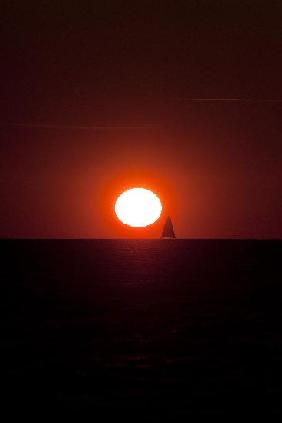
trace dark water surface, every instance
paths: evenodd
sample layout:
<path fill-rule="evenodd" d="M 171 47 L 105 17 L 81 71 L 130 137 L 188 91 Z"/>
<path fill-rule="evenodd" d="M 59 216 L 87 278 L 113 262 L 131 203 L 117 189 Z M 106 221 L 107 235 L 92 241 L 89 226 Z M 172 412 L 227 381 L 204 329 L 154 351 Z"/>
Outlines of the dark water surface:
<path fill-rule="evenodd" d="M 183 416 L 198 415 L 228 415 L 249 413 L 254 416 L 282 414 L 282 280 L 281 275 L 282 241 L 178 240 L 2 240 L 1 245 L 1 383 L 4 388 L 3 402 L 16 407 L 56 411 L 88 412 L 90 416 L 119 417 L 130 420 L 179 421 Z"/>

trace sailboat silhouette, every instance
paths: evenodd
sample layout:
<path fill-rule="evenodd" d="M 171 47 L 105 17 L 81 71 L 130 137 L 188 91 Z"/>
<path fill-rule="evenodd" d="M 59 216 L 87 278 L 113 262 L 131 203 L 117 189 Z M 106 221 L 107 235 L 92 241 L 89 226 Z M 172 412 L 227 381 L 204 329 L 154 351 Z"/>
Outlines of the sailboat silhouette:
<path fill-rule="evenodd" d="M 165 222 L 162 233 L 162 238 L 165 239 L 175 239 L 176 237 L 174 231 L 172 222 L 170 217 L 168 216 Z"/>

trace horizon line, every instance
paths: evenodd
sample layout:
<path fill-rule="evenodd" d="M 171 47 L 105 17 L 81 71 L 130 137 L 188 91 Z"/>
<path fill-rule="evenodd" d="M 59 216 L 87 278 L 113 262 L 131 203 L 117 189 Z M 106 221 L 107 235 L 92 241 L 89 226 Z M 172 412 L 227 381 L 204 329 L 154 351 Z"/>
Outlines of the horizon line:
<path fill-rule="evenodd" d="M 152 238 L 146 237 L 133 238 L 125 237 L 102 237 L 98 238 L 90 237 L 70 237 L 72 236 L 66 237 L 36 237 L 30 236 L 22 237 L 18 237 L 0 237 L 0 241 L 6 241 L 37 240 L 87 240 L 92 241 L 99 240 L 124 240 L 131 241 L 141 240 L 156 241 L 154 240 L 167 241 L 160 237 L 156 237 Z M 177 237 L 173 240 L 186 240 L 188 241 L 193 240 L 197 241 L 198 240 L 222 240 L 255 241 L 282 241 L 282 237 L 242 237 L 235 236 L 231 237 L 190 237 L 192 238 L 184 237 Z"/>

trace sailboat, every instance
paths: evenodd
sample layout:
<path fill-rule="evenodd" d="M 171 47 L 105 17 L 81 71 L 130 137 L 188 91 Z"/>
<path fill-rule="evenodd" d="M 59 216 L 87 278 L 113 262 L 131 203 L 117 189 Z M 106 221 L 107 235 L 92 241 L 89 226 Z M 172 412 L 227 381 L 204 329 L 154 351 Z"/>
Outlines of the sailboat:
<path fill-rule="evenodd" d="M 176 237 L 174 231 L 172 222 L 170 217 L 168 216 L 165 222 L 163 229 L 161 238 L 164 239 L 175 239 Z"/>

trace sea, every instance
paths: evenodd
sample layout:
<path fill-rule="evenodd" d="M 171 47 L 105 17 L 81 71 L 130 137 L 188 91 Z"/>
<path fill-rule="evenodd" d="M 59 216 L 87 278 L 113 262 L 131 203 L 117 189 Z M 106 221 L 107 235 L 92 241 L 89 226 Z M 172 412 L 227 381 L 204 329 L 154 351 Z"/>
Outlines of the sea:
<path fill-rule="evenodd" d="M 0 336 L 2 403 L 13 413 L 16 409 L 24 416 L 32 411 L 38 413 L 38 422 L 47 412 L 54 416 L 61 412 L 70 415 L 86 416 L 93 421 L 170 421 L 175 422 L 192 417 L 243 417 L 247 415 L 255 418 L 282 415 L 282 241 L 259 240 L 56 240 L 0 240 Z"/>

